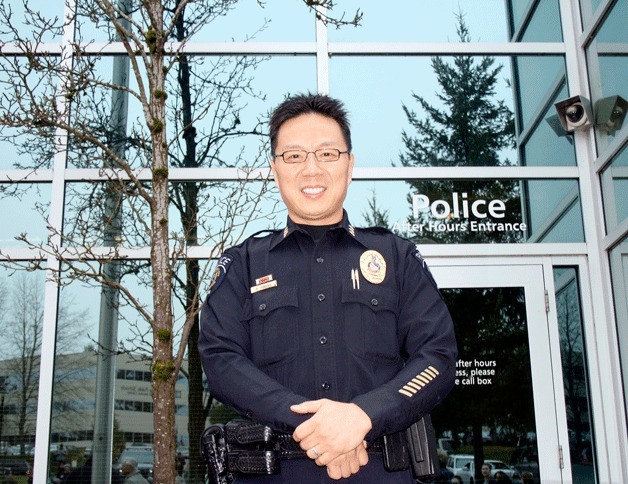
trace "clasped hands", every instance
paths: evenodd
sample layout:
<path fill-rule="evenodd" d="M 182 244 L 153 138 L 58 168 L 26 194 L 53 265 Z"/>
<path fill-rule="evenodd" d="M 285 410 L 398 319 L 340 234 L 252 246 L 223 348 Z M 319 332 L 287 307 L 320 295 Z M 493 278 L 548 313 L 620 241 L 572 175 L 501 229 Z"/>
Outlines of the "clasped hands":
<path fill-rule="evenodd" d="M 293 435 L 294 439 L 307 454 L 318 466 L 327 466 L 328 475 L 333 479 L 345 478 L 358 472 L 360 467 L 369 463 L 364 438 L 372 426 L 372 422 L 366 413 L 356 404 L 339 402 L 327 399 L 308 401 L 290 407 L 293 412 L 301 414 L 313 414 L 310 418 L 297 427 Z"/>

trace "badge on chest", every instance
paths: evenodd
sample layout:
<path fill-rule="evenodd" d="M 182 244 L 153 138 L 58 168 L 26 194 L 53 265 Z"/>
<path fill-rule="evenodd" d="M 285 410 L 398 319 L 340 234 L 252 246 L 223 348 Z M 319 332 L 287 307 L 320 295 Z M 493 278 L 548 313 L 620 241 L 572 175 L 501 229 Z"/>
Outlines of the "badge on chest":
<path fill-rule="evenodd" d="M 368 250 L 363 253 L 360 258 L 360 271 L 365 279 L 373 284 L 379 284 L 384 281 L 386 274 L 386 263 L 382 255 L 378 252 L 374 250 Z"/>

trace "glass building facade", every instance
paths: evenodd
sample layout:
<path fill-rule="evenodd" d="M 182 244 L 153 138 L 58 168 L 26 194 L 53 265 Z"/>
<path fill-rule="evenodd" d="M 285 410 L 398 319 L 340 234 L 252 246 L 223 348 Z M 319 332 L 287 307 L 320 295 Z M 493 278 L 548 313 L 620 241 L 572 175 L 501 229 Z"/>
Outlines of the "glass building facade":
<path fill-rule="evenodd" d="M 327 14 L 350 19 L 359 8 L 361 24 L 337 27 L 321 19 L 303 2 L 234 2 L 217 2 L 216 13 L 193 11 L 205 20 L 181 48 L 171 45 L 166 108 L 171 205 L 169 215 L 173 252 L 181 258 L 173 277 L 175 352 L 187 320 L 191 285 L 206 291 L 214 264 L 223 249 L 262 229 L 284 228 L 286 213 L 268 167 L 267 116 L 288 93 L 323 92 L 343 100 L 350 114 L 356 166 L 345 207 L 354 226 L 381 225 L 418 243 L 454 316 L 459 347 L 456 388 L 432 416 L 447 468 L 470 477 L 474 455 L 505 463 L 518 482 L 628 483 L 628 120 L 622 119 L 628 106 L 628 2 L 620 0 L 497 0 L 421 2 L 344 1 Z M 0 91 L 4 93 L 0 124 L 0 464 L 22 460 L 33 466 L 35 483 L 45 483 L 65 461 L 79 469 L 92 454 L 101 455 L 108 470 L 123 452 L 150 453 L 154 435 L 151 392 L 151 327 L 141 311 L 153 311 L 150 268 L 150 210 L 138 189 L 152 190 L 141 104 L 134 95 L 146 81 L 148 73 L 136 71 L 110 22 L 89 12 L 91 2 L 35 0 L 0 10 L 15 29 L 0 29 Z M 198 386 L 198 363 L 186 352 L 175 390 L 176 447 L 183 463 L 196 448 L 190 437 L 191 421 L 220 422 L 232 414 Z M 29 99 L 56 99 L 54 93 L 63 91 L 63 128 L 20 129 L 12 105 L 35 117 Z M 569 98 L 571 105 L 580 101 L 589 122 L 570 132 L 561 125 L 568 113 L 556 105 Z M 131 170 L 121 176 L 103 152 L 124 158 Z M 82 91 L 67 74 L 68 68 L 91 75 Z M 58 26 L 40 31 L 29 21 L 37 16 Z M 28 39 L 37 56 L 26 55 L 17 38 Z M 102 284 L 103 278 L 120 282 L 121 290 Z M 32 90 L 20 88 L 20 72 Z M 191 483 L 189 461 L 182 475 Z"/>

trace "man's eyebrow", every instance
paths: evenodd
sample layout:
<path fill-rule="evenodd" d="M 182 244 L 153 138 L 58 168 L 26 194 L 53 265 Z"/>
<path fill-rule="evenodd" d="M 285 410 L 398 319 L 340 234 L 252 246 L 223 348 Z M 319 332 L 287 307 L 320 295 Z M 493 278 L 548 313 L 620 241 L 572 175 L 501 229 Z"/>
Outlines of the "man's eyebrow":
<path fill-rule="evenodd" d="M 322 147 L 336 147 L 341 143 L 334 141 L 326 141 L 320 143 L 316 145 L 318 149 Z M 303 150 L 306 148 L 302 145 L 294 144 L 290 144 L 286 145 L 282 145 L 280 148 L 283 150 L 289 150 L 296 149 Z"/>

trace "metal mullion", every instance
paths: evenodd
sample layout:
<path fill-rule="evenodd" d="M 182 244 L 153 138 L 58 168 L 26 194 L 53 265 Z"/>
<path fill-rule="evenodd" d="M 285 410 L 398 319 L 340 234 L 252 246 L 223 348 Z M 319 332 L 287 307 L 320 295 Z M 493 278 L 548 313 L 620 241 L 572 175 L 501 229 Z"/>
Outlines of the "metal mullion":
<path fill-rule="evenodd" d="M 625 219 L 621 222 L 611 231 L 603 238 L 602 243 L 604 250 L 609 251 L 613 249 L 613 247 L 622 242 L 628 235 L 628 218 L 623 218 Z"/>
<path fill-rule="evenodd" d="M 51 182 L 53 178 L 53 170 L 45 169 L 47 170 L 17 169 L 11 169 L 7 170 L 0 170 L 0 183 L 38 183 Z"/>
<path fill-rule="evenodd" d="M 321 15 L 315 15 L 316 29 L 316 55 L 317 77 L 317 89 L 319 94 L 329 94 L 329 63 L 328 40 L 328 27 L 322 19 L 328 10 L 324 7 L 317 7 L 317 10 L 320 11 Z"/>
<path fill-rule="evenodd" d="M 47 255 L 46 268 L 47 275 L 45 284 L 42 341 L 40 359 L 35 451 L 33 478 L 35 484 L 47 483 L 49 458 L 55 359 L 59 288 L 57 275 L 60 268 L 60 260 L 53 255 Z M 50 211 L 48 224 L 56 233 L 51 234 L 47 243 L 53 247 L 61 247 L 61 239 L 60 235 L 63 225 L 65 184 L 64 175 L 67 153 L 67 132 L 57 127 L 54 139 L 56 147 L 53 164 Z M 62 43 L 63 47 L 71 46 L 74 35 L 75 22 L 74 18 L 75 4 L 74 0 L 67 0 L 64 13 L 66 23 Z M 61 112 L 65 111 L 67 100 L 63 93 L 64 79 L 58 78 L 57 101 Z M 70 56 L 62 60 L 62 66 L 70 72 L 74 58 Z M 67 49 L 68 53 L 73 49 Z"/>
<path fill-rule="evenodd" d="M 62 54 L 61 44 L 57 43 L 41 43 L 30 47 L 33 52 L 41 55 L 54 56 L 58 56 Z M 13 57 L 24 56 L 25 53 L 23 49 L 12 43 L 7 43 L 2 45 L 2 56 Z"/>
<path fill-rule="evenodd" d="M 185 44 L 177 43 L 166 43 L 164 47 L 166 55 L 184 54 L 189 55 L 257 55 L 261 56 L 272 55 L 316 55 L 317 42 L 186 42 Z M 84 55 L 128 55 L 124 46 L 121 42 L 96 42 L 79 44 Z"/>
<path fill-rule="evenodd" d="M 562 447 L 563 460 L 560 464 L 562 477 L 566 475 L 572 476 L 569 440 L 568 420 L 564 385 L 559 383 L 563 381 L 562 353 L 560 346 L 561 341 L 558 320 L 558 310 L 556 300 L 557 290 L 555 286 L 553 261 L 551 257 L 546 257 L 542 260 L 543 270 L 544 287 L 546 298 L 546 321 L 550 352 L 550 369 L 552 373 L 553 391 L 554 402 L 562 402 L 554 405 L 554 417 L 557 423 L 558 445 Z"/>
<path fill-rule="evenodd" d="M 519 166 L 497 167 L 412 167 L 361 166 L 353 169 L 353 180 L 388 180 L 433 179 L 449 178 L 456 179 L 579 179 L 579 168 L 575 166 Z M 243 168 L 169 168 L 169 181 L 261 181 L 273 178 L 269 168 L 257 168 L 250 170 Z M 91 169 L 66 169 L 65 180 L 75 182 L 100 182 L 107 181 L 112 178 L 124 180 L 129 180 L 125 173 L 93 168 Z M 150 182 L 153 177 L 149 169 L 141 169 L 134 172 L 138 180 Z"/>
<path fill-rule="evenodd" d="M 387 56 L 407 56 L 466 55 L 497 56 L 532 55 L 564 55 L 565 47 L 563 43 L 555 42 L 527 42 L 523 43 L 501 42 L 486 43 L 478 42 L 446 42 L 436 43 L 432 42 L 414 43 L 358 42 L 353 43 L 347 42 L 330 42 L 329 47 L 330 55 L 357 55 L 366 56 L 370 55 Z"/>
<path fill-rule="evenodd" d="M 0 247 L 0 260 L 4 261 L 8 260 L 13 261 L 32 261 L 38 259 L 42 259 L 46 257 L 46 254 L 40 250 L 21 247 L 9 246 Z"/>
<path fill-rule="evenodd" d="M 420 42 L 416 43 L 356 42 L 328 42 L 327 47 L 331 55 L 420 55 L 424 56 L 441 55 L 493 55 L 498 56 L 521 55 L 560 55 L 565 53 L 565 45 L 560 42 Z M 315 55 L 319 47 L 318 42 L 188 42 L 183 45 L 179 43 L 169 43 L 165 45 L 166 53 L 172 55 L 183 53 L 193 55 Z M 124 44 L 118 42 L 96 42 L 79 44 L 82 55 L 127 55 Z M 42 55 L 62 55 L 60 44 L 47 43 L 35 47 L 35 52 Z M 21 50 L 13 46 L 5 46 L 2 55 L 24 55 Z"/>
<path fill-rule="evenodd" d="M 578 179 L 579 170 L 576 166 L 560 167 L 545 166 L 535 167 L 520 166 L 504 167 L 477 167 L 356 167 L 353 171 L 353 180 L 409 180 L 432 179 L 485 179 L 489 180 L 500 179 Z"/>
<path fill-rule="evenodd" d="M 593 168 L 595 145 L 593 128 L 574 132 L 574 141 L 580 174 L 580 185 L 581 203 L 587 249 L 590 293 L 592 303 L 592 316 L 590 320 L 595 322 L 594 335 L 598 347 L 590 354 L 590 358 L 597 358 L 600 370 L 598 377 L 603 377 L 603 392 L 606 397 L 602 399 L 602 393 L 594 396 L 593 413 L 598 448 L 603 449 L 602 441 L 607 451 L 597 453 L 598 477 L 601 483 L 628 476 L 628 465 L 625 430 L 625 410 L 622 383 L 609 376 L 618 374 L 620 369 L 611 283 L 609 261 L 603 247 L 604 227 L 598 221 L 604 220 L 601 191 L 598 177 Z M 570 0 L 559 0 L 564 37 L 567 72 L 573 72 L 577 75 L 568 78 L 569 93 L 587 96 L 588 73 L 586 67 L 585 44 L 578 34 L 581 30 L 578 2 Z"/>
<path fill-rule="evenodd" d="M 609 56 L 623 56 L 628 54 L 628 43 L 610 42 L 596 42 L 598 54 Z"/>

